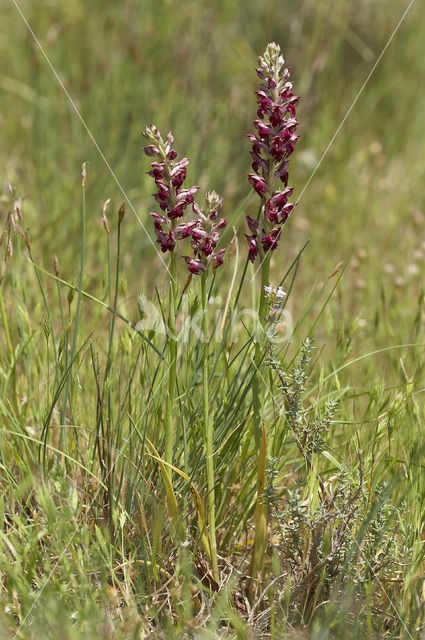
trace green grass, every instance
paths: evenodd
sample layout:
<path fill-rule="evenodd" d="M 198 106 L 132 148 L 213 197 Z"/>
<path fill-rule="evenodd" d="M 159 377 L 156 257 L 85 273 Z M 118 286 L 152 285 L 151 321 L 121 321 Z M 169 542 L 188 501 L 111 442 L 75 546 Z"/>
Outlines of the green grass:
<path fill-rule="evenodd" d="M 0 512 L 0 638 L 250 638 L 415 638 L 424 633 L 424 518 L 423 421 L 424 363 L 423 278 L 425 273 L 424 180 L 423 5 L 415 2 L 310 182 L 313 171 L 406 8 L 406 0 L 350 2 L 181 2 L 26 2 L 18 3 L 113 171 L 116 181 L 70 104 L 12 2 L 0 0 L 0 53 L 7 62 L 0 74 L 0 169 L 4 186 L 0 222 L 4 226 L 9 205 L 6 182 L 16 185 L 31 240 L 31 255 L 22 238 L 13 236 L 14 256 L 0 285 Z M 232 343 L 226 333 L 232 309 L 258 306 L 260 279 L 250 265 L 245 275 L 244 213 L 255 215 L 258 202 L 248 193 L 249 143 L 244 137 L 255 115 L 255 63 L 270 40 L 280 43 L 302 101 L 298 113 L 301 137 L 291 164 L 291 183 L 302 198 L 270 263 L 273 284 L 283 279 L 294 324 L 293 340 L 275 355 L 277 363 L 261 362 L 263 409 L 268 459 L 265 474 L 269 538 L 261 586 L 244 594 L 253 543 L 260 448 L 254 438 L 252 416 L 253 343 L 248 320 Z M 178 343 L 172 469 L 163 462 L 169 358 L 164 335 L 134 329 L 142 314 L 137 298 L 143 294 L 167 317 L 169 279 L 140 221 L 151 234 L 152 186 L 139 132 L 150 122 L 174 133 L 176 150 L 191 158 L 188 183 L 221 192 L 229 224 L 224 240 L 230 242 L 236 226 L 239 244 L 214 281 L 209 320 L 211 333 L 236 268 L 223 341 L 212 339 L 207 351 L 194 332 Z M 209 416 L 214 427 L 215 519 L 221 583 L 217 592 L 208 553 L 209 498 L 203 422 L 204 375 L 208 375 Z M 202 309 L 201 283 L 193 279 L 186 304 L 192 317 Z M 298 360 L 307 337 L 315 338 L 309 364 Z M 100 220 L 107 197 L 110 234 L 106 234 Z M 124 198 L 128 198 L 124 220 L 118 230 L 118 210 Z M 180 293 L 186 279 L 184 264 L 177 264 Z M 82 196 L 80 171 L 87 161 L 87 182 Z M 327 421 L 326 406 L 336 401 L 335 414 Z M 328 277 L 341 260 L 342 270 Z M 295 426 L 306 426 L 299 439 Z M 288 374 L 288 388 L 278 377 Z"/>

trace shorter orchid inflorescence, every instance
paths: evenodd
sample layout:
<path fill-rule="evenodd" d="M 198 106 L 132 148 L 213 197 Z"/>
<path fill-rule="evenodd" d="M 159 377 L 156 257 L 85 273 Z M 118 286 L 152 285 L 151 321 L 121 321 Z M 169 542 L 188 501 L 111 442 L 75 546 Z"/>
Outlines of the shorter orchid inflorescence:
<path fill-rule="evenodd" d="M 257 73 L 261 81 L 260 88 L 256 93 L 258 104 L 258 119 L 253 122 L 258 133 L 247 135 L 253 144 L 251 153 L 253 173 L 248 175 L 248 179 L 253 188 L 262 200 L 262 217 L 257 221 L 247 215 L 247 220 L 251 235 L 247 236 L 249 248 L 249 258 L 253 263 L 259 252 L 264 254 L 277 248 L 281 233 L 281 229 L 296 205 L 287 201 L 294 190 L 288 186 L 288 158 L 292 153 L 299 137 L 294 133 L 298 124 L 294 116 L 299 98 L 292 93 L 292 83 L 288 81 L 290 76 L 290 70 L 284 67 L 284 61 L 278 44 L 270 43 L 263 56 L 259 58 L 259 66 Z M 284 183 L 284 189 L 278 190 L 279 182 Z"/>
<path fill-rule="evenodd" d="M 202 363 L 202 380 L 203 390 L 202 413 L 208 495 L 208 551 L 212 566 L 213 579 L 218 584 L 220 579 L 215 528 L 215 479 L 214 456 L 214 424 L 210 413 L 209 394 L 209 343 L 208 314 L 209 292 L 207 284 L 210 267 L 214 270 L 223 264 L 224 248 L 216 250 L 222 230 L 226 227 L 226 219 L 218 217 L 222 204 L 222 198 L 214 191 L 207 192 L 205 207 L 200 207 L 194 200 L 194 195 L 200 187 L 195 186 L 188 189 L 181 189 L 185 180 L 189 160 L 185 158 L 176 162 L 177 154 L 172 147 L 173 137 L 169 132 L 165 141 L 156 127 L 152 125 L 142 133 L 151 143 L 143 149 L 147 155 L 156 158 L 151 164 L 151 170 L 147 173 L 154 178 L 158 191 L 154 196 L 163 213 L 151 212 L 158 241 L 163 252 L 170 251 L 170 275 L 168 328 L 172 337 L 169 341 L 169 356 L 170 360 L 164 429 L 165 433 L 165 446 L 164 459 L 166 463 L 172 465 L 175 436 L 174 413 L 174 403 L 177 386 L 177 365 L 178 345 L 174 336 L 177 307 L 176 255 L 175 250 L 177 241 L 190 238 L 193 254 L 182 256 L 191 274 L 200 276 L 200 286 L 202 310 L 202 329 L 204 340 Z M 168 485 L 167 498 L 171 512 L 177 520 L 177 508 L 172 488 L 172 479 L 167 468 Z M 191 204 L 196 218 L 188 221 L 182 219 L 186 209 Z"/>
<path fill-rule="evenodd" d="M 161 252 L 173 251 L 179 238 L 185 237 L 176 226 L 176 221 L 183 217 L 185 210 L 194 200 L 194 195 L 199 189 L 198 185 L 187 189 L 182 189 L 186 176 L 189 160 L 185 158 L 176 162 L 177 152 L 172 148 L 173 138 L 172 134 L 168 133 L 165 142 L 156 126 L 152 125 L 141 134 L 151 143 L 143 148 L 147 156 L 158 158 L 150 164 L 152 169 L 147 173 L 154 178 L 158 191 L 154 196 L 164 214 L 153 212 L 149 213 L 154 219 L 154 225 L 157 241 L 161 245 Z"/>
<path fill-rule="evenodd" d="M 189 161 L 186 157 L 176 163 L 177 153 L 171 146 L 173 142 L 173 135 L 169 132 L 165 142 L 156 126 L 150 125 L 142 134 L 150 141 L 149 145 L 143 148 L 147 156 L 158 158 L 150 164 L 152 168 L 148 173 L 155 181 L 158 191 L 154 196 L 164 214 L 156 212 L 149 212 L 154 220 L 155 233 L 162 252 L 174 251 L 178 240 L 190 238 L 194 256 L 183 256 L 192 274 L 197 275 L 202 271 L 207 271 L 210 263 L 214 270 L 223 263 L 224 248 L 215 252 L 221 231 L 226 225 L 226 219 L 217 217 L 222 205 L 222 200 L 215 191 L 206 193 L 206 206 L 202 210 L 194 200 L 194 194 L 199 190 L 198 186 L 182 189 L 186 174 Z M 189 204 L 198 218 L 177 224 L 178 220 L 182 218 Z"/>

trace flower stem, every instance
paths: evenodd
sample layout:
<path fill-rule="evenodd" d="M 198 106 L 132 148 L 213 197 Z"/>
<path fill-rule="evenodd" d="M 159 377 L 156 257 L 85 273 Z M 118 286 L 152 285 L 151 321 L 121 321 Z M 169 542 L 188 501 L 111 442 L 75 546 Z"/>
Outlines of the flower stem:
<path fill-rule="evenodd" d="M 255 518 L 255 536 L 250 569 L 250 576 L 254 581 L 263 569 L 267 543 L 267 509 L 263 499 L 267 451 L 267 437 L 265 428 L 262 424 L 263 407 L 261 400 L 260 388 L 262 382 L 259 370 L 263 358 L 264 344 L 264 334 L 266 319 L 266 303 L 265 288 L 269 283 L 270 253 L 268 252 L 263 260 L 261 268 L 261 286 L 259 306 L 259 319 L 261 330 L 261 334 L 257 339 L 254 358 L 255 370 L 253 377 L 253 389 L 254 430 L 256 447 L 258 453 L 257 472 L 257 492 Z"/>
<path fill-rule="evenodd" d="M 175 334 L 175 325 L 176 303 L 177 296 L 176 287 L 176 257 L 174 252 L 171 252 L 170 261 L 170 277 L 169 300 L 168 325 L 169 335 L 169 363 L 168 390 L 166 406 L 165 439 L 165 461 L 172 464 L 174 441 L 174 419 L 173 414 L 175 394 L 176 380 L 177 341 Z M 171 469 L 167 470 L 171 479 Z"/>
<path fill-rule="evenodd" d="M 202 273 L 201 278 L 202 308 L 203 312 L 202 326 L 204 343 L 203 364 L 203 414 L 206 460 L 207 483 L 208 493 L 208 510 L 209 530 L 211 550 L 211 557 L 214 580 L 218 583 L 219 577 L 215 523 L 215 480 L 213 451 L 214 437 L 214 427 L 209 414 L 209 401 L 208 370 L 209 361 L 208 356 L 209 348 L 208 337 L 208 307 L 207 284 L 207 275 Z"/>
<path fill-rule="evenodd" d="M 80 326 L 80 318 L 83 293 L 83 286 L 86 244 L 86 195 L 85 184 L 86 186 L 85 169 L 86 163 L 83 164 L 82 175 L 84 174 L 82 181 L 82 199 L 81 222 L 80 226 L 81 234 L 80 274 L 79 272 L 78 291 L 77 304 L 74 322 L 74 328 L 69 361 L 70 363 L 69 372 L 67 375 L 61 415 L 65 417 L 71 388 L 73 363 L 75 358 L 78 333 Z M 63 435 L 67 433 L 67 429 L 61 429 L 59 437 L 59 450 L 61 450 L 63 443 Z M 35 268 L 40 287 L 42 287 L 40 278 L 38 274 L 37 268 Z M 70 413 L 72 421 L 72 407 L 70 402 Z M 46 310 L 49 315 L 49 312 L 46 300 L 45 301 Z M 42 289 L 43 298 L 46 298 Z M 54 326 L 50 323 L 52 327 L 52 331 Z M 53 344 L 55 349 L 54 339 Z"/>
<path fill-rule="evenodd" d="M 252 387 L 253 395 L 254 427 L 254 434 L 257 451 L 259 450 L 261 438 L 261 421 L 262 415 L 261 396 L 260 392 L 261 382 L 259 371 L 263 357 L 264 341 L 264 336 L 266 309 L 266 304 L 265 287 L 269 285 L 270 253 L 268 252 L 263 261 L 261 267 L 261 287 L 259 305 L 259 310 L 260 336 L 257 336 L 255 347 L 255 354 L 254 358 L 255 370 L 253 377 Z"/>

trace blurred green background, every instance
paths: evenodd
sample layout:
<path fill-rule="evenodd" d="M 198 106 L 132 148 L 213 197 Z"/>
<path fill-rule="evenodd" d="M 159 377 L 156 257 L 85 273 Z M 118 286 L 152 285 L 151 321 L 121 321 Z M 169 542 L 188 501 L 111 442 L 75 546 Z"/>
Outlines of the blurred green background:
<path fill-rule="evenodd" d="M 191 159 L 188 183 L 219 191 L 225 198 L 225 212 L 229 219 L 250 191 L 245 175 L 250 169 L 249 142 L 244 136 L 255 117 L 256 59 L 271 39 L 279 43 L 292 70 L 296 93 L 303 97 L 298 113 L 301 138 L 292 159 L 290 184 L 303 196 L 274 257 L 275 278 L 282 274 L 305 241 L 311 240 L 304 255 L 293 304 L 303 306 L 317 280 L 323 282 L 336 264 L 343 260 L 346 269 L 338 295 L 344 298 L 344 310 L 366 323 L 375 318 L 377 302 L 385 289 L 386 301 L 398 301 L 397 314 L 414 314 L 424 272 L 424 188 L 425 108 L 424 2 L 415 1 L 305 191 L 304 187 L 409 4 L 406 0 L 318 0 L 212 1 L 125 0 L 117 3 L 103 0 L 23 1 L 18 4 L 139 216 L 151 234 L 152 185 L 146 174 L 149 165 L 141 150 L 140 131 L 151 121 L 164 131 L 173 130 L 177 151 Z M 111 197 L 111 213 L 123 200 L 118 186 L 62 90 L 12 0 L 0 0 L 0 55 L 4 63 L 0 73 L 0 168 L 3 186 L 7 180 L 29 195 L 24 208 L 26 226 L 30 227 L 34 257 L 49 270 L 57 253 L 63 278 L 75 280 L 78 272 L 80 241 L 80 172 L 82 161 L 88 161 L 88 276 L 94 282 L 104 271 L 104 238 L 99 219 L 103 202 Z M 122 246 L 129 296 L 135 298 L 143 285 L 163 278 L 163 269 L 148 237 L 129 208 Z M 254 195 L 243 210 L 255 213 L 258 203 Z M 243 215 L 236 223 L 241 239 L 246 227 Z"/>

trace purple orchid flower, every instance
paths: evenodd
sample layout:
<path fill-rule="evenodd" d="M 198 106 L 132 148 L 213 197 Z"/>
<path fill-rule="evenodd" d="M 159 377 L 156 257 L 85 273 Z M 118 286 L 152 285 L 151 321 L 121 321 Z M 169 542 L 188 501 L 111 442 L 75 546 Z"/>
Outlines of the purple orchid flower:
<path fill-rule="evenodd" d="M 186 208 L 194 202 L 194 194 L 199 190 L 198 186 L 182 189 L 186 176 L 189 161 L 186 157 L 177 162 L 177 152 L 172 148 L 173 138 L 172 134 L 168 133 L 165 141 L 156 127 L 152 125 L 144 130 L 141 134 L 151 143 L 142 148 L 147 156 L 156 158 L 151 164 L 151 170 L 147 173 L 154 179 L 157 190 L 154 197 L 164 215 L 154 212 L 150 213 L 154 220 L 154 229 L 162 252 L 173 251 L 178 239 L 185 237 L 180 225 L 176 226 L 175 220 L 183 218 Z"/>
<path fill-rule="evenodd" d="M 211 191 L 206 194 L 206 206 L 204 210 L 195 203 L 193 203 L 193 211 L 197 216 L 197 220 L 181 225 L 175 229 L 180 233 L 182 237 L 191 237 L 191 244 L 195 257 L 183 256 L 188 266 L 189 271 L 195 275 L 199 275 L 200 270 L 206 271 L 211 263 L 214 270 L 223 264 L 225 249 L 215 250 L 217 246 L 223 228 L 225 228 L 227 223 L 225 218 L 218 218 L 218 214 L 222 206 L 222 200 L 215 191 Z"/>
<path fill-rule="evenodd" d="M 281 228 L 291 214 L 296 205 L 287 201 L 293 190 L 287 187 L 288 181 L 288 160 L 294 150 L 298 137 L 295 133 L 298 123 L 295 117 L 296 107 L 300 98 L 292 93 L 292 84 L 289 80 L 291 71 L 284 66 L 284 62 L 279 45 L 271 42 L 267 47 L 264 55 L 259 58 L 259 66 L 257 74 L 261 82 L 259 89 L 256 93 L 258 106 L 257 114 L 258 118 L 254 123 L 257 134 L 247 134 L 252 143 L 252 168 L 254 172 L 248 175 L 248 180 L 263 202 L 263 215 L 260 221 L 255 221 L 247 215 L 248 226 L 252 235 L 248 235 L 249 259 L 253 262 L 261 249 L 264 253 L 276 249 L 281 235 Z M 279 182 L 283 183 L 284 189 L 278 189 Z"/>

